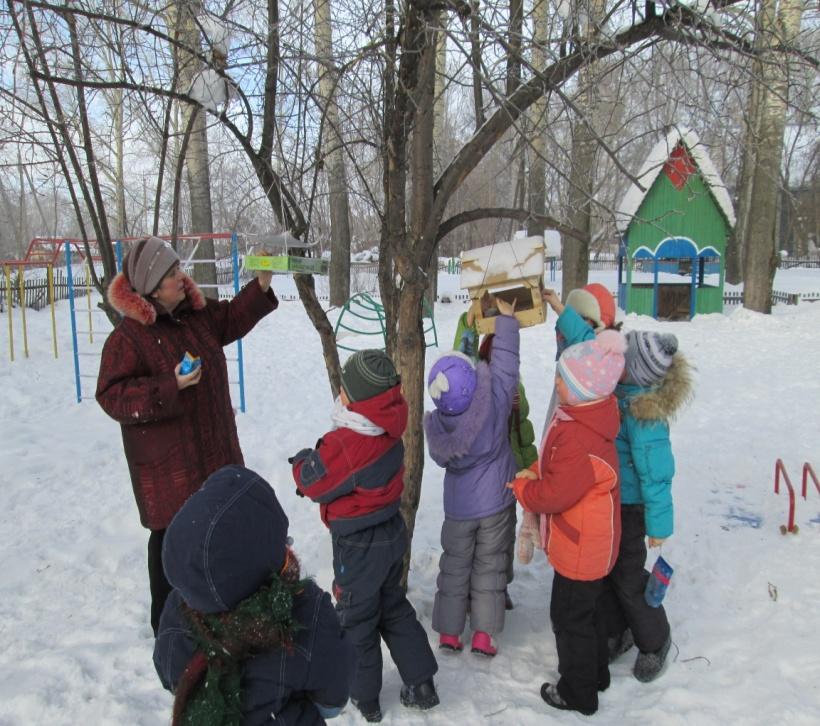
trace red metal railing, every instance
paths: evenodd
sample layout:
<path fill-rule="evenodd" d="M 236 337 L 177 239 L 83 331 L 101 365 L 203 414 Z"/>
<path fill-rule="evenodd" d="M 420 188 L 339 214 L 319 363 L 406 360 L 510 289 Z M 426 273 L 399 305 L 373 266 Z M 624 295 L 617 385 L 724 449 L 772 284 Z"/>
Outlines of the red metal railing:
<path fill-rule="evenodd" d="M 805 500 L 807 497 L 807 492 L 808 478 L 810 475 L 812 479 L 819 493 L 820 493 L 820 483 L 811 465 L 807 462 L 803 464 L 802 479 L 802 495 Z"/>
<path fill-rule="evenodd" d="M 781 473 L 788 489 L 789 495 L 789 507 L 788 526 L 781 525 L 780 529 L 782 534 L 789 532 L 796 534 L 798 530 L 794 523 L 795 511 L 795 492 L 781 459 L 777 459 L 775 467 L 775 475 L 774 492 L 778 495 L 780 488 L 780 479 Z M 804 468 L 804 481 L 805 479 L 805 466 Z"/>

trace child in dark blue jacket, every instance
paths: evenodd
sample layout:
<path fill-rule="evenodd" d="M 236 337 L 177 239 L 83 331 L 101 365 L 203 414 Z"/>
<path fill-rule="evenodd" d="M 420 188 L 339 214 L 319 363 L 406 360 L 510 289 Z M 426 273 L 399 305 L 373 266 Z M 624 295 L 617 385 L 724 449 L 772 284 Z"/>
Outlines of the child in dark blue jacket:
<path fill-rule="evenodd" d="M 257 474 L 240 466 L 226 466 L 212 474 L 200 489 L 189 498 L 170 523 L 164 538 L 162 557 L 167 578 L 174 588 L 165 604 L 154 651 L 155 666 L 163 686 L 175 693 L 173 725 L 208 726 L 230 723 L 239 726 L 273 724 L 313 726 L 339 714 L 348 700 L 354 650 L 342 631 L 328 595 L 310 580 L 300 579 L 299 564 L 288 545 L 288 520 L 269 484 Z"/>

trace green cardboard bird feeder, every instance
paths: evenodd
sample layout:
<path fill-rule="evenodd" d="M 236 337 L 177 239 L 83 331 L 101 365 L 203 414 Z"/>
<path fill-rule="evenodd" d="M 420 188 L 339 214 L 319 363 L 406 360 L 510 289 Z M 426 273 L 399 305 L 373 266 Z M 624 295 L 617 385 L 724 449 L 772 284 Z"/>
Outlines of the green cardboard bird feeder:
<path fill-rule="evenodd" d="M 259 246 L 272 251 L 271 255 L 249 255 L 244 257 L 244 267 L 248 270 L 257 270 L 270 271 L 276 274 L 305 274 L 326 275 L 328 271 L 328 261 L 320 258 L 289 254 L 292 249 L 305 249 L 309 247 L 304 241 L 300 240 L 285 232 L 285 233 L 261 235 L 258 240 Z"/>

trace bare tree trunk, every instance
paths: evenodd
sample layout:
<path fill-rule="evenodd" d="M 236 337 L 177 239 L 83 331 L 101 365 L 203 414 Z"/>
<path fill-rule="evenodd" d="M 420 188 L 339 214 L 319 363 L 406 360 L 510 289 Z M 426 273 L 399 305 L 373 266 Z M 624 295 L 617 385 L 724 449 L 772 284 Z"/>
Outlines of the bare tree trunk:
<path fill-rule="evenodd" d="M 405 449 L 404 464 L 405 470 L 401 512 L 407 526 L 411 542 L 413 536 L 417 511 L 420 499 L 424 462 L 424 437 L 422 424 L 424 408 L 425 376 L 425 345 L 421 314 L 422 299 L 424 292 L 423 278 L 418 282 L 405 287 L 399 301 L 398 326 L 401 332 L 397 342 L 397 352 L 395 360 L 402 379 L 402 392 L 408 404 L 408 425 L 403 437 Z M 403 581 L 406 588 L 411 554 L 409 547 L 405 557 L 405 572 Z"/>
<path fill-rule="evenodd" d="M 399 84 L 399 65 L 396 33 L 399 20 L 394 0 L 385 0 L 385 54 L 382 156 L 384 160 L 383 175 L 384 211 L 380 241 L 379 286 L 386 319 L 387 343 L 387 352 L 393 359 L 397 360 L 398 324 L 398 309 L 401 287 L 396 284 L 397 272 L 395 263 L 397 250 L 405 244 L 406 228 L 405 213 L 407 172 L 406 168 L 408 99 L 406 89 Z"/>
<path fill-rule="evenodd" d="M 479 0 L 471 0 L 470 5 L 471 9 L 470 18 L 470 40 L 471 48 L 470 52 L 474 114 L 475 118 L 475 128 L 478 129 L 484 122 L 485 118 L 484 114 L 481 69 L 481 50 L 479 36 Z"/>
<path fill-rule="evenodd" d="M 201 110 L 194 119 L 190 133 L 185 160 L 191 212 L 191 233 L 213 233 L 213 223 L 207 130 L 207 114 Z M 201 10 L 200 0 L 180 0 L 167 11 L 175 17 L 179 40 L 190 52 L 178 49 L 176 56 L 179 67 L 178 77 L 181 89 L 187 90 L 196 74 L 201 70 L 201 63 L 195 54 L 201 48 L 201 34 L 195 18 Z M 218 298 L 216 267 L 214 263 L 200 263 L 193 266 L 193 279 L 205 286 L 203 290 L 207 297 Z M 213 260 L 215 256 L 213 239 L 204 239 L 199 242 L 193 256 L 193 260 Z M 195 110 L 194 106 L 187 104 L 183 109 L 183 127 L 187 127 L 191 115 Z M 175 228 L 172 233 L 179 233 Z"/>
<path fill-rule="evenodd" d="M 521 57 L 523 14 L 523 0 L 509 0 L 509 28 L 507 41 L 509 46 L 507 54 L 506 85 L 506 95 L 510 96 L 519 86 L 521 77 Z"/>
<path fill-rule="evenodd" d="M 17 161 L 18 165 L 19 181 L 18 216 L 17 233 L 16 231 L 18 253 L 20 259 L 24 256 L 26 247 L 30 237 L 28 225 L 28 214 L 26 200 L 26 191 L 24 167 L 20 147 L 18 147 L 18 157 Z"/>
<path fill-rule="evenodd" d="M 319 334 L 322 345 L 326 369 L 328 373 L 333 398 L 338 397 L 341 386 L 340 365 L 333 329 L 316 296 L 314 285 L 314 279 L 312 275 L 296 274 L 294 279 L 301 301 L 312 323 Z"/>
<path fill-rule="evenodd" d="M 570 225 L 584 234 L 582 242 L 562 236 L 562 295 L 564 299 L 571 290 L 585 285 L 588 280 L 590 243 L 592 234 L 592 208 L 597 141 L 592 127 L 598 103 L 596 62 L 591 61 L 578 72 L 578 85 L 579 91 L 576 104 L 577 115 L 572 124 L 572 145 L 568 195 L 568 201 Z M 598 21 L 604 14 L 603 0 L 591 0 L 588 7 L 589 15 L 580 32 L 591 47 L 598 35 Z"/>
<path fill-rule="evenodd" d="M 115 190 L 117 223 L 114 231 L 116 235 L 121 237 L 128 235 L 128 226 L 126 213 L 125 194 L 124 149 L 124 139 L 125 129 L 123 108 L 124 102 L 124 94 L 122 89 L 115 89 L 113 93 L 113 123 L 115 131 Z"/>
<path fill-rule="evenodd" d="M 335 100 L 339 78 L 333 55 L 331 20 L 331 0 L 314 0 L 315 34 L 316 53 L 319 64 L 319 90 L 320 102 L 324 115 L 322 147 L 327 171 L 327 178 L 330 196 L 331 247 L 330 284 L 330 304 L 336 306 L 343 306 L 350 294 L 350 242 L 349 205 L 343 141 L 341 131 L 338 105 Z"/>
<path fill-rule="evenodd" d="M 777 264 L 777 249 L 778 199 L 780 194 L 783 152 L 783 140 L 787 108 L 789 59 L 775 52 L 764 52 L 756 65 L 755 84 L 760 83 L 757 93 L 752 93 L 760 106 L 753 113 L 759 113 L 759 136 L 752 141 L 757 144 L 756 162 L 752 172 L 752 185 L 746 217 L 744 275 L 744 308 L 770 314 L 772 285 Z M 799 30 L 803 6 L 802 0 L 781 0 L 778 10 L 775 0 L 762 0 L 758 14 L 758 47 L 765 49 L 775 45 L 791 43 Z"/>
<path fill-rule="evenodd" d="M 530 144 L 531 161 L 529 167 L 529 210 L 534 215 L 546 215 L 546 129 L 547 97 L 543 96 L 534 103 L 529 112 Z M 532 11 L 533 33 L 533 45 L 532 58 L 534 67 L 540 69 L 545 67 L 547 63 L 546 49 L 550 7 L 547 0 L 535 0 Z M 532 236 L 542 236 L 546 225 L 536 217 L 532 217 L 527 224 L 528 234 Z"/>
<path fill-rule="evenodd" d="M 403 279 L 404 286 L 399 300 L 398 319 L 397 364 L 402 377 L 402 389 L 409 407 L 408 426 L 404 436 L 405 454 L 405 487 L 402 499 L 401 510 L 412 539 L 420 495 L 424 461 L 424 441 L 422 428 L 424 385 L 424 364 L 425 344 L 421 314 L 422 300 L 430 279 L 418 269 L 430 270 L 430 260 L 435 257 L 435 245 L 429 258 L 425 259 L 419 255 L 430 221 L 433 204 L 433 165 L 434 103 L 436 60 L 436 31 L 421 23 L 415 31 L 420 54 L 415 89 L 411 89 L 413 113 L 411 171 L 410 179 L 412 190 L 410 217 L 410 228 L 404 242 L 405 255 L 401 255 L 399 271 Z M 409 567 L 409 551 L 406 563 Z"/>
<path fill-rule="evenodd" d="M 745 118 L 745 134 L 738 183 L 738 200 L 736 222 L 727 250 L 726 271 L 726 280 L 732 284 L 739 284 L 743 279 L 745 243 L 747 236 L 751 211 L 751 199 L 754 187 L 755 172 L 760 135 L 760 125 L 762 117 L 760 98 L 762 80 L 756 78 L 752 79 L 748 102 L 748 111 Z"/>
<path fill-rule="evenodd" d="M 13 239 L 4 247 L 0 251 L 0 257 L 10 257 L 13 255 L 18 258 L 22 258 L 23 254 L 21 241 L 22 237 L 19 231 L 19 222 L 16 221 L 17 211 L 16 206 L 11 200 L 0 175 L 0 199 L 11 227 L 9 231 Z"/>
<path fill-rule="evenodd" d="M 588 280 L 590 243 L 592 230 L 592 218 L 591 211 L 596 150 L 596 142 L 589 126 L 594 106 L 595 91 L 592 85 L 592 75 L 588 66 L 579 72 L 579 86 L 582 90 L 577 102 L 578 111 L 583 117 L 576 118 L 572 127 L 572 144 L 568 194 L 568 216 L 571 226 L 583 233 L 584 238 L 580 241 L 562 236 L 562 298 L 566 298 L 570 291 L 586 284 Z"/>
<path fill-rule="evenodd" d="M 433 114 L 432 173 L 436 176 L 441 173 L 446 163 L 447 155 L 446 125 L 447 119 L 446 80 L 447 40 L 446 30 L 447 26 L 447 14 L 443 12 L 438 12 L 438 29 L 435 35 L 435 56 Z M 427 269 L 428 283 L 426 297 L 431 311 L 434 311 L 437 298 L 438 282 L 438 256 L 437 252 L 432 255 Z"/>

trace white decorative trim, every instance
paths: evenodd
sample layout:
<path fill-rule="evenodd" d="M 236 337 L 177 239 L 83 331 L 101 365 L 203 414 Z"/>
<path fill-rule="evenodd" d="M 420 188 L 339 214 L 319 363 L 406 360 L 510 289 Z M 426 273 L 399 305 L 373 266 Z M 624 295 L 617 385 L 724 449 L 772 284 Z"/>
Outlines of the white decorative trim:
<path fill-rule="evenodd" d="M 644 251 L 649 254 L 654 258 L 658 249 L 667 241 L 682 240 L 690 242 L 695 249 L 698 256 L 701 256 L 701 253 L 708 251 L 712 251 L 716 257 L 721 257 L 719 252 L 713 245 L 706 245 L 701 248 L 695 241 L 688 237 L 682 236 L 666 237 L 658 243 L 654 251 L 645 245 L 642 245 L 636 249 L 630 257 L 630 259 L 634 259 L 640 251 Z"/>

